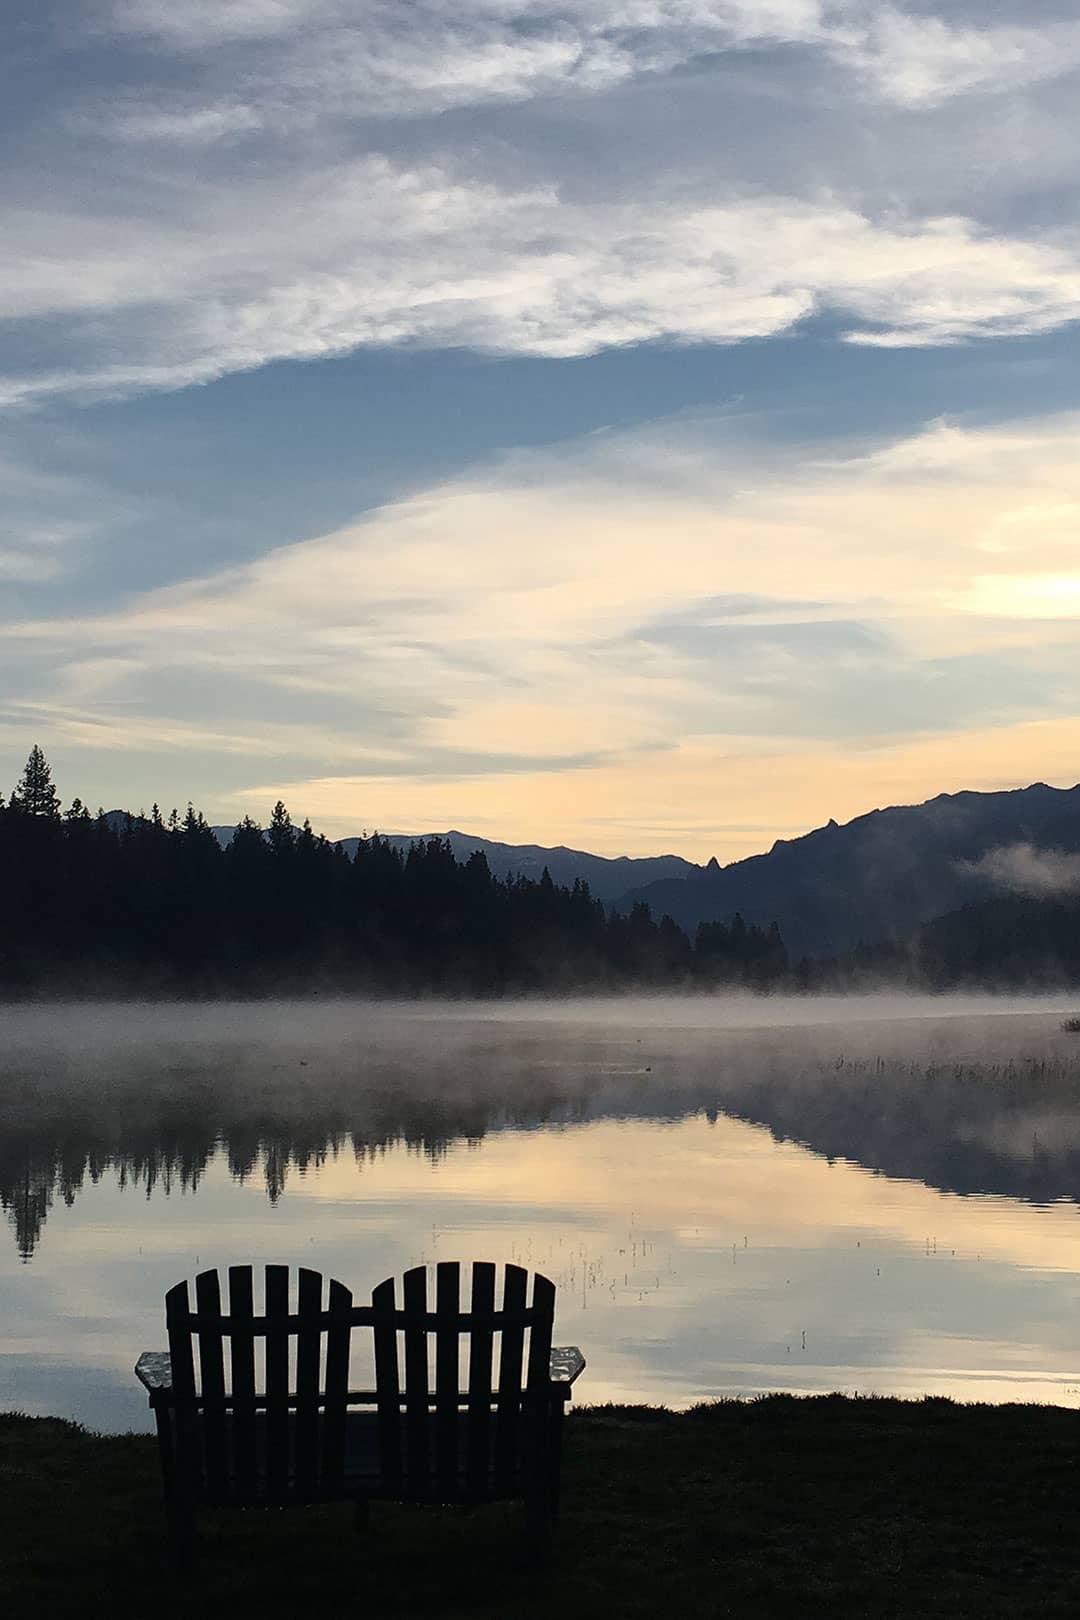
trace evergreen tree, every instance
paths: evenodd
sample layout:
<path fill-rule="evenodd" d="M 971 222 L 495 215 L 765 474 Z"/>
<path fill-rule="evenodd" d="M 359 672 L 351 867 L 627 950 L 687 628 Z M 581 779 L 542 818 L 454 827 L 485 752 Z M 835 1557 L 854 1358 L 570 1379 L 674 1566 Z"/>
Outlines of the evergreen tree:
<path fill-rule="evenodd" d="M 60 820 L 60 803 L 59 796 L 52 782 L 51 771 L 41 747 L 35 744 L 32 748 L 20 780 L 12 794 L 11 806 L 24 815 L 51 820 Z"/>
<path fill-rule="evenodd" d="M 282 801 L 278 800 L 273 809 L 268 831 L 268 839 L 272 853 L 277 858 L 292 850 L 296 835 L 289 813 Z"/>

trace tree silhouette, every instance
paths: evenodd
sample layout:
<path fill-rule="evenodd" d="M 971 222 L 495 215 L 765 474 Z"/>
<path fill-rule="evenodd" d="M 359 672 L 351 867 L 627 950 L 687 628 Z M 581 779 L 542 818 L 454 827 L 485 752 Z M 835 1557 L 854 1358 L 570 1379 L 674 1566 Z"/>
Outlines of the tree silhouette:
<path fill-rule="evenodd" d="M 22 775 L 11 796 L 11 808 L 25 815 L 53 820 L 60 819 L 60 799 L 52 782 L 51 771 L 41 748 L 35 744 L 32 748 Z"/>
<path fill-rule="evenodd" d="M 271 849 L 275 857 L 282 857 L 292 850 L 296 836 L 289 814 L 283 802 L 279 799 L 274 806 L 267 835 Z"/>
<path fill-rule="evenodd" d="M 787 960 L 778 930 L 719 923 L 702 925 L 693 944 L 670 917 L 654 918 L 647 905 L 609 914 L 584 882 L 560 887 L 546 869 L 539 880 L 494 877 L 481 851 L 459 863 L 448 840 L 419 840 L 402 852 L 375 833 L 359 842 L 352 857 L 304 824 L 297 830 L 283 802 L 277 801 L 267 830 L 245 817 L 224 849 L 202 813 L 189 803 L 184 814 L 89 814 L 79 798 L 62 817 L 45 755 L 36 747 L 8 806 L 0 805 L 0 887 L 12 925 L 0 933 L 0 993 L 293 994 L 321 989 L 357 994 L 494 994 L 645 985 L 707 989 L 733 982 L 765 990 L 782 980 Z"/>

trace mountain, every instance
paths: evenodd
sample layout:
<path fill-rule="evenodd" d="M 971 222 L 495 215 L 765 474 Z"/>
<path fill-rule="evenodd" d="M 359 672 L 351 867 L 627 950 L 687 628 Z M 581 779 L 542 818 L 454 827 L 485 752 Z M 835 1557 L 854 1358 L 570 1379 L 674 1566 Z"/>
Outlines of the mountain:
<path fill-rule="evenodd" d="M 561 846 L 511 845 L 452 830 L 446 833 L 415 835 L 384 835 L 393 846 L 406 849 L 419 838 L 437 837 L 449 842 L 456 859 L 463 863 L 476 850 L 483 851 L 493 875 L 498 877 L 517 876 L 539 880 L 546 866 L 554 883 L 571 887 L 576 879 L 588 883 L 594 897 L 607 902 L 613 902 L 629 888 L 660 881 L 681 881 L 701 873 L 702 868 L 676 855 L 635 858 L 626 856 L 605 857 Z M 359 839 L 351 838 L 339 841 L 352 854 Z"/>
<path fill-rule="evenodd" d="M 395 848 L 406 849 L 413 843 L 434 837 L 449 842 L 456 859 L 464 863 L 475 850 L 482 850 L 495 877 L 520 876 L 538 880 L 546 866 L 556 885 L 572 886 L 576 878 L 588 883 L 594 897 L 610 904 L 630 888 L 663 880 L 678 881 L 699 875 L 704 869 L 674 854 L 640 858 L 622 857 L 608 858 L 559 846 L 512 845 L 453 830 L 443 833 L 381 835 Z M 224 848 L 230 843 L 235 829 L 229 825 L 212 828 Z M 336 841 L 352 857 L 361 839 L 355 836 Z"/>
<path fill-rule="evenodd" d="M 636 886 L 616 902 L 621 911 L 637 901 L 647 901 L 655 915 L 669 914 L 685 929 L 692 932 L 700 922 L 729 918 L 737 911 L 763 928 L 776 919 L 793 958 L 849 952 L 859 941 L 900 941 L 930 919 L 988 897 L 995 891 L 992 876 L 967 869 L 992 851 L 1030 843 L 1036 850 L 1080 851 L 1080 787 L 1058 790 L 1041 783 L 1008 792 L 943 794 L 923 804 L 876 810 L 841 826 L 834 821 L 797 839 L 777 841 L 769 852 L 721 867 L 713 861 L 693 875 Z"/>

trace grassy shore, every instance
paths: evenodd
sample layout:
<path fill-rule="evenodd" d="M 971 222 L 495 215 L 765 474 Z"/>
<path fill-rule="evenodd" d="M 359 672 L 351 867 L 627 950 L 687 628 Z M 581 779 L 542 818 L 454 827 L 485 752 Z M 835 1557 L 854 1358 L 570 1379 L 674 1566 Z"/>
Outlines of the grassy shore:
<path fill-rule="evenodd" d="M 539 1575 L 525 1560 L 521 1513 L 509 1505 L 471 1513 L 375 1505 L 370 1529 L 357 1535 L 346 1508 L 211 1517 L 200 1530 L 198 1567 L 185 1591 L 167 1568 L 154 1440 L 145 1436 L 97 1437 L 58 1420 L 0 1416 L 0 1611 L 48 1620 L 100 1614 L 119 1620 L 186 1614 L 235 1617 L 352 1616 L 517 1617 L 788 1617 L 969 1617 L 973 1620 L 1074 1619 L 1080 1612 L 1080 1541 L 1076 1487 L 1080 1474 L 1080 1413 L 1052 1408 L 774 1396 L 750 1403 L 719 1403 L 682 1414 L 644 1408 L 594 1408 L 572 1413 L 567 1439 L 563 1518 L 550 1568 Z"/>

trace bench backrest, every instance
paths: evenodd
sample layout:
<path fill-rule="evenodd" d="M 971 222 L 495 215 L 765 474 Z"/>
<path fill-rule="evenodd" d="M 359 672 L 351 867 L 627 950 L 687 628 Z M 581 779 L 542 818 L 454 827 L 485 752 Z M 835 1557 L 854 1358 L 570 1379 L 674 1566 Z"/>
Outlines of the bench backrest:
<path fill-rule="evenodd" d="M 434 1299 L 430 1297 L 428 1268 L 420 1266 L 404 1274 L 399 1301 L 394 1278 L 374 1289 L 372 1300 L 377 1401 L 382 1466 L 387 1487 L 408 1498 L 450 1500 L 514 1494 L 528 1477 L 544 1471 L 551 1394 L 549 1367 L 556 1288 L 547 1278 L 535 1274 L 529 1300 L 527 1272 L 512 1264 L 503 1269 L 501 1298 L 497 1299 L 497 1267 L 491 1263 L 473 1262 L 469 1296 L 462 1298 L 460 1265 L 445 1261 L 434 1268 Z"/>
<path fill-rule="evenodd" d="M 266 1266 L 263 1308 L 257 1312 L 251 1266 L 229 1267 L 227 1310 L 216 1270 L 196 1277 L 194 1306 L 185 1281 L 166 1294 L 166 1321 L 172 1366 L 173 1470 L 177 1486 L 186 1495 L 222 1502 L 316 1500 L 340 1495 L 352 1456 L 351 1407 L 374 1409 L 377 1424 L 368 1458 L 381 1494 L 409 1499 L 468 1500 L 518 1494 L 547 1468 L 551 1405 L 549 1370 L 555 1288 L 545 1277 L 529 1275 L 517 1265 L 503 1268 L 501 1291 L 495 1264 L 474 1262 L 468 1298 L 463 1300 L 460 1265 L 447 1261 L 434 1268 L 433 1290 L 425 1266 L 407 1272 L 399 1285 L 391 1278 L 374 1290 L 370 1304 L 357 1304 L 345 1286 L 311 1271 Z M 357 1329 L 370 1330 L 375 1390 L 350 1388 L 350 1358 Z"/>
<path fill-rule="evenodd" d="M 196 1276 L 194 1310 L 184 1281 L 166 1293 L 166 1322 L 171 1359 L 178 1483 L 187 1493 L 223 1501 L 315 1499 L 343 1474 L 353 1299 L 345 1285 L 303 1268 L 297 1272 L 294 1300 L 290 1299 L 290 1271 L 286 1265 L 266 1266 L 263 1311 L 256 1313 L 251 1266 L 228 1268 L 228 1310 L 223 1312 L 219 1274 L 212 1270 Z"/>

